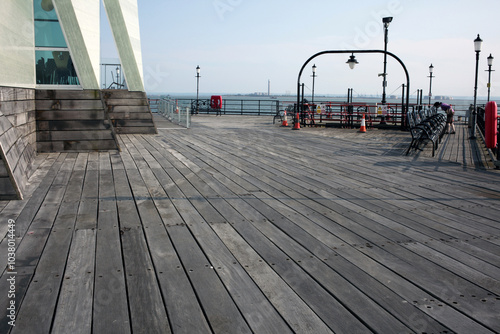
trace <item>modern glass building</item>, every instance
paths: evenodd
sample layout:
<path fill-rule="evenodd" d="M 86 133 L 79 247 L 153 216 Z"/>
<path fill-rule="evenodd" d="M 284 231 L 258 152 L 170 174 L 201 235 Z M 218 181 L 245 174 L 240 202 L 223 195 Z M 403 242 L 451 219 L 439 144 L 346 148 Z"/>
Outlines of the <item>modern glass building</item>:
<path fill-rule="evenodd" d="M 99 89 L 100 71 L 100 0 L 2 0 L 3 10 L 0 14 L 0 86 L 46 89 Z M 130 91 L 144 91 L 137 0 L 102 0 L 107 14 L 118 52 L 124 77 Z"/>

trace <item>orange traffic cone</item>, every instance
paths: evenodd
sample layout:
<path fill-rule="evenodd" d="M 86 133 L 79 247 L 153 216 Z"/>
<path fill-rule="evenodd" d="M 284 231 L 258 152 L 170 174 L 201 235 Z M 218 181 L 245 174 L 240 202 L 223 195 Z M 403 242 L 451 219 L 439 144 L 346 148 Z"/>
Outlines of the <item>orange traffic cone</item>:
<path fill-rule="evenodd" d="M 284 114 L 284 119 L 282 123 L 283 128 L 284 127 L 288 127 L 287 117 L 287 113 L 285 109 Z"/>
<path fill-rule="evenodd" d="M 300 124 L 299 117 L 299 113 L 297 113 L 296 116 L 296 118 L 294 122 L 294 128 L 293 126 L 292 130 L 300 130 Z"/>
<path fill-rule="evenodd" d="M 364 133 L 366 132 L 365 114 L 364 113 L 361 121 L 361 126 L 359 132 Z"/>

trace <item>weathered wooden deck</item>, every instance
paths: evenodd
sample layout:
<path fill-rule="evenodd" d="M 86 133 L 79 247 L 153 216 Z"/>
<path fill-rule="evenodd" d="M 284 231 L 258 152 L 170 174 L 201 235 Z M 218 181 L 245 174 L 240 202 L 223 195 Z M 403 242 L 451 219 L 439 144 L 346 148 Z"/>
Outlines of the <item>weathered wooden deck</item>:
<path fill-rule="evenodd" d="M 478 148 L 459 133 L 445 137 L 435 158 L 427 157 L 428 151 L 403 156 L 411 136 L 405 132 L 368 130 L 365 134 L 343 129 L 304 129 L 297 131 L 272 125 L 272 118 L 196 116 L 191 130 L 176 129 L 158 122 L 159 135 L 120 135 L 121 152 L 39 154 L 24 201 L 1 201 L 0 267 L 5 268 L 8 261 L 8 219 L 15 220 L 16 242 L 15 274 L 5 270 L 0 281 L 1 333 L 327 333 L 500 333 L 500 174 L 476 153 Z M 15 276 L 16 327 L 8 325 L 9 280 Z"/>

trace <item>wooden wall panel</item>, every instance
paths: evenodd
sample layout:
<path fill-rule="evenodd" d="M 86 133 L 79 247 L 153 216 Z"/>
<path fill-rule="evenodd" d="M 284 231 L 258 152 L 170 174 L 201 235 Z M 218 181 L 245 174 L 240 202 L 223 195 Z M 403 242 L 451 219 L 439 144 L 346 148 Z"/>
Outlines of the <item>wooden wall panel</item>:
<path fill-rule="evenodd" d="M 112 123 L 104 107 L 99 90 L 36 90 L 36 99 L 37 139 L 37 148 L 39 152 L 81 151 L 96 151 L 115 150 L 119 149 Z"/>
<path fill-rule="evenodd" d="M 144 92 L 130 92 L 126 90 L 103 90 L 103 99 L 104 99 L 109 117 L 117 134 L 156 134 L 157 130 L 153 119 L 146 93 Z"/>
<path fill-rule="evenodd" d="M 28 173 L 33 160 L 36 156 L 36 130 L 35 107 L 35 91 L 32 89 L 27 89 L 7 87 L 0 87 L 0 195 L 0 199 L 21 199 L 29 177 Z"/>

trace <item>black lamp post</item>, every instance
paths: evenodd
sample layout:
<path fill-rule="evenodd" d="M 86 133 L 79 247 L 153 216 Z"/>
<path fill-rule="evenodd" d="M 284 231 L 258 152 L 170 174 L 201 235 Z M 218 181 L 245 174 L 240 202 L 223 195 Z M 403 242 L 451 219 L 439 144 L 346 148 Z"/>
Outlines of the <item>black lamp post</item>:
<path fill-rule="evenodd" d="M 476 63 L 475 76 L 474 97 L 473 110 L 472 115 L 471 134 L 470 139 L 475 139 L 477 118 L 477 112 L 476 108 L 477 104 L 477 93 L 478 73 L 479 59 L 479 55 L 481 51 L 482 41 L 478 33 L 478 37 L 474 40 L 474 44 L 476 55 Z"/>
<path fill-rule="evenodd" d="M 387 83 L 386 79 L 387 73 L 387 55 L 388 33 L 388 28 L 390 24 L 392 21 L 393 17 L 384 17 L 383 19 L 384 31 L 384 69 L 382 74 L 383 78 L 383 91 L 381 104 L 386 104 L 386 89 Z"/>
<path fill-rule="evenodd" d="M 196 68 L 197 88 L 196 109 L 196 114 L 200 113 L 199 112 L 199 83 L 200 73 L 200 69 L 199 64 Z"/>
<path fill-rule="evenodd" d="M 317 68 L 315 64 L 312 67 L 312 74 L 313 72 L 312 77 L 313 78 L 312 85 L 312 100 L 311 102 L 313 105 L 314 101 L 314 92 L 315 82 L 316 72 L 316 68 Z"/>
<path fill-rule="evenodd" d="M 429 100 L 428 104 L 430 108 L 431 103 L 432 91 L 432 86 L 433 70 L 434 68 L 432 64 L 429 67 L 429 71 L 430 75 L 428 76 L 430 79 L 429 96 Z"/>
<path fill-rule="evenodd" d="M 490 97 L 491 79 L 491 72 L 495 70 L 493 70 L 491 69 L 493 62 L 494 57 L 490 54 L 488 58 L 487 56 L 488 65 L 488 69 L 487 71 L 489 72 L 488 79 L 488 96 L 487 100 L 488 102 L 490 101 Z"/>
<path fill-rule="evenodd" d="M 120 68 L 118 67 L 116 67 L 116 77 L 117 89 L 121 88 L 120 87 Z"/>

